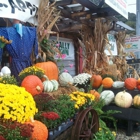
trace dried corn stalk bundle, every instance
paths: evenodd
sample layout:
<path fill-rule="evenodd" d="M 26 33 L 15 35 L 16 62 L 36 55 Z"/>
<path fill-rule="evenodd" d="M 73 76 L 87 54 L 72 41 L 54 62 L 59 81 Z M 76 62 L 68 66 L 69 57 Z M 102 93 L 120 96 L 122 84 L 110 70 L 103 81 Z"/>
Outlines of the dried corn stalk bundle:
<path fill-rule="evenodd" d="M 84 25 L 83 24 L 82 32 L 83 42 L 84 46 L 82 47 L 82 45 L 80 46 L 83 48 L 84 52 L 84 56 L 83 71 L 86 72 L 93 74 L 91 73 L 96 73 L 101 74 L 103 69 L 108 65 L 108 60 L 106 54 L 104 53 L 105 47 L 107 43 L 107 33 L 111 30 L 113 26 L 112 21 L 107 20 L 103 18 L 100 18 L 95 20 L 95 26 L 94 28 Z"/>
<path fill-rule="evenodd" d="M 56 23 L 57 21 L 60 17 L 60 11 L 58 11 L 55 7 L 55 2 L 51 4 L 50 4 L 49 0 L 41 0 L 38 11 L 37 15 L 38 17 L 38 25 L 37 29 L 38 37 L 39 42 L 40 42 L 46 37 L 48 40 L 51 33 L 52 34 L 57 34 L 57 33 L 52 31 L 52 27 L 55 25 L 56 27 Z"/>
<path fill-rule="evenodd" d="M 50 60 L 52 61 L 54 60 L 54 56 L 57 52 L 60 53 L 59 49 L 53 46 L 57 44 L 55 43 L 51 43 L 53 42 L 49 41 L 50 34 L 57 34 L 57 39 L 58 37 L 58 33 L 51 30 L 55 26 L 57 27 L 56 23 L 57 21 L 60 17 L 60 11 L 57 10 L 57 8 L 55 8 L 55 1 L 54 3 L 50 3 L 49 0 L 41 0 L 38 11 L 37 15 L 38 17 L 38 25 L 37 30 L 39 45 L 39 56 L 40 60 L 38 61 L 46 61 Z"/>
<path fill-rule="evenodd" d="M 114 62 L 112 63 L 116 64 L 117 68 L 118 72 L 119 70 L 118 76 L 118 80 L 122 80 L 122 81 L 126 79 L 124 78 L 130 77 L 129 72 L 131 68 L 132 74 L 131 76 L 137 78 L 138 76 L 138 75 L 135 69 L 127 64 L 126 58 L 124 58 L 128 55 L 127 54 L 124 50 L 125 50 L 125 41 L 126 35 L 125 31 L 121 31 L 119 32 L 115 35 L 116 39 L 118 52 L 118 56 L 114 58 Z M 132 54 L 130 55 L 134 57 L 134 54 L 133 53 L 129 53 Z"/>

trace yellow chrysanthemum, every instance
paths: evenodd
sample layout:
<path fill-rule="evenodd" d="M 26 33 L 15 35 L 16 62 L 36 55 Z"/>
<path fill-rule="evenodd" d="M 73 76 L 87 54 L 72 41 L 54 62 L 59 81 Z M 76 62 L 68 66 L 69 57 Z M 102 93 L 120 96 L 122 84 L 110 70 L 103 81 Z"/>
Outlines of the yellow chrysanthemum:
<path fill-rule="evenodd" d="M 38 110 L 37 110 L 35 102 L 31 94 L 27 92 L 24 88 L 16 86 L 17 85 L 4 84 L 0 83 L 0 118 L 5 119 L 12 119 L 14 121 L 16 120 L 18 122 L 23 123 L 28 120 L 29 120 L 30 117 L 33 117 Z"/>

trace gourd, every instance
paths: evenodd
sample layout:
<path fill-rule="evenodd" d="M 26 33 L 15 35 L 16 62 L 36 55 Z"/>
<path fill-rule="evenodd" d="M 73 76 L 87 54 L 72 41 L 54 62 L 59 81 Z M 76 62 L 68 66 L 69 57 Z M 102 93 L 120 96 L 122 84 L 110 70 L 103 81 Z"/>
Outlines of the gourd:
<path fill-rule="evenodd" d="M 11 70 L 6 66 L 4 66 L 1 70 L 1 71 L 4 77 L 5 76 L 10 76 L 11 74 Z"/>
<path fill-rule="evenodd" d="M 26 90 L 27 91 L 33 95 L 33 96 L 38 94 L 42 93 L 43 89 L 43 84 L 41 80 L 39 79 L 40 78 L 34 75 L 28 75 L 28 76 L 24 78 L 21 84 L 21 86 L 25 88 Z"/>
<path fill-rule="evenodd" d="M 114 100 L 116 105 L 123 108 L 128 108 L 132 105 L 132 101 L 133 99 L 131 94 L 125 91 L 120 91 L 122 92 L 118 92 L 116 95 Z"/>
<path fill-rule="evenodd" d="M 115 95 L 113 91 L 109 90 L 105 90 L 101 92 L 100 97 L 100 98 L 104 100 L 105 104 L 105 105 L 109 105 L 114 99 Z"/>
<path fill-rule="evenodd" d="M 112 87 L 117 89 L 118 88 L 123 88 L 124 86 L 124 82 L 120 81 L 117 81 L 113 82 L 113 83 Z"/>
<path fill-rule="evenodd" d="M 72 77 L 69 73 L 65 72 L 64 72 L 60 74 L 59 78 L 59 82 L 61 86 L 67 86 L 69 84 L 73 84 L 73 80 L 74 81 Z"/>
<path fill-rule="evenodd" d="M 57 65 L 53 62 L 50 61 L 46 62 L 36 63 L 35 66 L 40 68 L 44 70 L 45 71 L 45 75 L 47 76 L 49 80 L 58 80 L 58 75 L 59 71 Z"/>
<path fill-rule="evenodd" d="M 52 92 L 54 88 L 54 87 L 53 83 L 50 81 L 46 75 L 42 76 L 46 79 L 43 83 L 45 93 L 46 92 Z"/>
<path fill-rule="evenodd" d="M 138 108 L 140 108 L 140 94 L 138 94 L 134 96 L 133 101 L 133 105 Z"/>
<path fill-rule="evenodd" d="M 58 89 L 59 85 L 58 81 L 54 80 L 51 80 L 51 81 L 53 85 L 53 91 L 59 90 Z"/>
<path fill-rule="evenodd" d="M 98 92 L 95 90 L 90 90 L 90 93 L 94 95 L 96 100 L 99 100 L 100 99 L 100 95 L 99 92 Z"/>
<path fill-rule="evenodd" d="M 33 126 L 33 132 L 32 132 L 30 140 L 47 140 L 48 138 L 48 130 L 46 126 L 41 122 L 36 120 L 32 120 L 25 123 L 28 124 L 29 124 Z"/>
<path fill-rule="evenodd" d="M 126 89 L 130 90 L 134 90 L 136 88 L 137 84 L 137 80 L 134 78 L 129 78 L 125 79 L 125 85 Z"/>
<path fill-rule="evenodd" d="M 102 77 L 99 75 L 92 75 L 91 80 L 93 89 L 94 88 L 98 88 L 102 83 Z"/>
<path fill-rule="evenodd" d="M 109 77 L 107 77 L 102 80 L 102 84 L 104 88 L 111 88 L 113 84 L 113 80 Z"/>

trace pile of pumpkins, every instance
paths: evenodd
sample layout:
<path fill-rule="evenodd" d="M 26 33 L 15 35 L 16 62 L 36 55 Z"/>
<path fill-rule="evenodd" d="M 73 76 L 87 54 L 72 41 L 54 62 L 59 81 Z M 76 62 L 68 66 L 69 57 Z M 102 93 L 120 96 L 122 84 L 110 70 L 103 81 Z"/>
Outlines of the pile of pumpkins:
<path fill-rule="evenodd" d="M 136 90 L 134 89 L 140 90 L 140 79 L 136 80 L 135 78 L 126 78 L 125 81 L 113 81 L 112 78 L 108 77 L 107 77 L 103 79 L 102 78 L 100 75 L 93 75 L 91 79 L 92 79 L 93 82 L 92 87 L 94 88 L 98 88 L 102 85 L 103 86 L 103 90 L 100 94 L 100 98 L 105 100 L 105 105 L 108 105 L 113 102 L 118 106 L 124 108 L 128 108 L 132 106 L 132 105 L 138 108 L 140 108 L 140 96 L 139 94 L 134 96 L 134 97 L 128 92 L 131 90 Z M 114 94 L 113 90 L 109 89 L 111 88 L 120 89 L 120 90 L 121 91 L 116 94 Z M 125 91 L 126 89 L 127 91 L 127 92 Z"/>
<path fill-rule="evenodd" d="M 71 75 L 69 73 L 65 72 L 64 72 L 59 75 L 59 71 L 57 65 L 53 62 L 49 61 L 47 62 L 43 62 L 35 64 L 35 66 L 44 70 L 45 72 L 45 74 L 42 79 L 41 79 L 35 75 L 29 75 L 25 77 L 21 83 L 21 86 L 25 88 L 28 92 L 32 94 L 33 96 L 39 94 L 43 92 L 52 92 L 58 90 L 60 84 L 62 86 L 67 86 L 69 84 L 73 84 L 73 79 Z"/>

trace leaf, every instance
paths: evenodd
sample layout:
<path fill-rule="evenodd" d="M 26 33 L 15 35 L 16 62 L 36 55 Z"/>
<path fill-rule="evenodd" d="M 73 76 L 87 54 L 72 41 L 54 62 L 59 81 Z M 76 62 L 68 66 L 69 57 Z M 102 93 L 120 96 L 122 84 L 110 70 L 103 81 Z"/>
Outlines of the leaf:
<path fill-rule="evenodd" d="M 103 89 L 103 85 L 102 85 L 97 89 L 98 93 L 101 93 Z"/>

